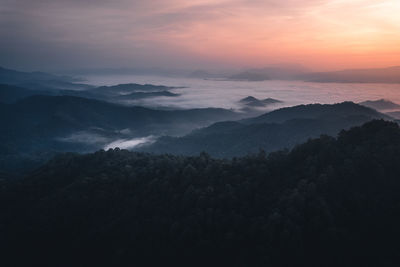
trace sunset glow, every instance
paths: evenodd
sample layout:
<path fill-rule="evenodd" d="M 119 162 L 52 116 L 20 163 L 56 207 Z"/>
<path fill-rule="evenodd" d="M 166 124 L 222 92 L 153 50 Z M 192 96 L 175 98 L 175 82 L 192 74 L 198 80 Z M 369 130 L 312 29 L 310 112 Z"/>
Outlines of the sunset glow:
<path fill-rule="evenodd" d="M 135 66 L 140 63 L 150 66 L 170 66 L 172 59 L 174 67 L 182 67 L 194 63 L 206 66 L 261 66 L 278 63 L 295 63 L 318 69 L 333 69 L 363 67 L 382 67 L 400 64 L 400 0 L 291 0 L 287 1 L 269 0 L 204 0 L 188 1 L 176 0 L 134 1 L 120 0 L 111 2 L 103 1 L 51 1 L 47 0 L 31 1 L 23 0 L 17 1 L 5 0 L 0 5 L 1 35 L 7 37 L 1 48 L 8 51 L 2 57 L 3 61 L 17 58 L 22 55 L 33 62 L 46 53 L 51 56 L 42 63 L 49 66 L 68 66 L 75 62 L 88 67 L 101 63 L 107 63 L 112 66 Z M 29 52 L 22 48 L 28 42 L 34 50 Z"/>

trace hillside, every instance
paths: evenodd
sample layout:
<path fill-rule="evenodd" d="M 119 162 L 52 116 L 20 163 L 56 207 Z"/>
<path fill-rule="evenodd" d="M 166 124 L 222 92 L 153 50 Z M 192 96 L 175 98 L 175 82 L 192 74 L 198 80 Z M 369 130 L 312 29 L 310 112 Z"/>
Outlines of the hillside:
<path fill-rule="evenodd" d="M 240 104 L 250 107 L 263 107 L 279 103 L 282 103 L 282 101 L 275 99 L 271 98 L 261 99 L 256 98 L 252 96 L 248 96 L 240 100 L 239 101 Z"/>
<path fill-rule="evenodd" d="M 23 99 L 23 98 L 35 95 L 43 95 L 50 94 L 50 92 L 46 91 L 32 90 L 20 87 L 4 84 L 0 84 L 0 103 L 9 104 L 14 103 L 19 100 Z"/>
<path fill-rule="evenodd" d="M 78 90 L 67 85 L 64 86 L 60 83 L 60 87 L 55 90 L 51 86 L 52 82 L 47 83 L 47 81 L 43 83 L 45 84 L 32 87 L 26 84 L 22 83 L 18 86 L 14 86 L 6 84 L 0 84 L 0 103 L 13 103 L 25 97 L 36 95 L 59 96 L 73 96 L 99 100 L 115 103 L 130 104 L 134 101 L 146 98 L 161 97 L 176 97 L 180 94 L 173 93 L 168 90 L 175 89 L 172 87 L 144 84 L 145 85 L 137 84 L 121 84 L 113 86 L 109 86 L 91 87 Z"/>
<path fill-rule="evenodd" d="M 400 66 L 396 66 L 392 67 L 385 68 L 367 69 L 354 69 L 338 71 L 328 72 L 324 72 L 308 73 L 300 75 L 297 78 L 307 81 L 316 82 L 327 82 L 350 83 L 400 83 Z"/>
<path fill-rule="evenodd" d="M 261 115 L 257 117 L 244 120 L 242 122 L 246 124 L 263 123 L 281 123 L 293 119 L 327 119 L 335 117 L 337 118 L 353 116 L 353 117 L 360 116 L 365 116 L 373 118 L 382 118 L 389 119 L 389 116 L 386 116 L 370 108 L 359 105 L 352 102 L 341 102 L 343 103 L 331 104 L 318 104 L 300 105 L 292 107 L 283 108 Z"/>
<path fill-rule="evenodd" d="M 176 88 L 158 85 L 143 84 L 128 83 L 130 84 L 120 84 L 112 86 L 102 86 L 91 89 L 92 90 L 81 91 L 79 96 L 97 99 L 109 102 L 122 103 L 131 103 L 128 101 L 132 101 L 139 100 L 144 98 L 161 97 L 176 97 L 180 95 L 173 93 L 169 91 Z M 70 90 L 68 93 L 74 95 Z"/>
<path fill-rule="evenodd" d="M 7 84 L 37 90 L 58 90 L 62 89 L 71 90 L 82 90 L 92 88 L 92 86 L 85 84 L 79 83 L 79 80 L 71 77 L 65 76 L 56 75 L 42 72 L 24 72 L 0 67 L 0 84 Z"/>
<path fill-rule="evenodd" d="M 313 72 L 301 67 L 295 66 L 293 67 L 270 67 L 259 69 L 251 69 L 229 76 L 228 79 L 233 80 L 258 81 L 273 80 L 301 80 L 309 82 L 338 83 L 400 83 L 400 66 L 396 66 L 385 68 L 363 69 L 348 69 L 337 71 Z"/>
<path fill-rule="evenodd" d="M 0 169 L 9 168 L 26 157 L 30 158 L 37 153 L 46 155 L 59 151 L 92 151 L 102 148 L 107 144 L 117 139 L 140 137 L 152 135 L 178 135 L 187 133 L 198 127 L 203 127 L 217 121 L 240 118 L 238 114 L 228 110 L 211 108 L 205 109 L 177 110 L 156 110 L 140 107 L 130 107 L 84 98 L 69 96 L 33 96 L 23 99 L 13 104 L 0 104 L 0 123 L 2 127 L 0 134 L 0 145 L 3 149 L 0 155 Z M 83 136 L 83 140 L 73 140 Z M 21 167 L 17 164 L 16 168 Z"/>
<path fill-rule="evenodd" d="M 249 153 L 256 153 L 261 149 L 270 152 L 286 148 L 291 148 L 298 144 L 307 141 L 307 139 L 325 134 L 335 136 L 343 129 L 347 129 L 353 126 L 360 125 L 372 119 L 388 119 L 389 117 L 371 109 L 349 102 L 330 105 L 323 105 L 319 104 L 295 106 L 281 109 L 267 113 L 258 117 L 235 122 L 220 122 L 210 126 L 193 132 L 183 137 L 163 137 L 157 140 L 157 142 L 146 147 L 141 147 L 140 150 L 149 152 L 162 153 L 169 153 L 187 155 L 195 155 L 203 151 L 205 151 L 213 156 L 221 158 L 229 158 L 237 156 L 243 156 Z"/>
<path fill-rule="evenodd" d="M 400 130 L 397 124 L 383 121 L 374 121 L 347 131 L 342 131 L 337 139 L 325 136 L 298 146 L 289 153 L 274 153 L 267 157 L 261 152 L 255 156 L 225 160 L 212 159 L 206 154 L 194 157 L 183 157 L 168 155 L 155 156 L 118 150 L 101 151 L 87 155 L 67 154 L 57 157 L 28 177 L 17 181 L 1 180 L 0 193 L 0 248 L 3 264 L 10 262 L 15 266 L 205 266 L 324 266 L 328 267 L 345 266 L 398 266 L 400 262 L 397 242 L 400 237 L 399 226 L 400 180 Z"/>
<path fill-rule="evenodd" d="M 307 68 L 297 65 L 276 65 L 258 69 L 249 69 L 235 74 L 228 77 L 228 79 L 232 80 L 247 81 L 255 81 L 276 80 L 291 80 L 296 79 L 296 77 L 303 74 L 308 72 Z"/>
<path fill-rule="evenodd" d="M 400 105 L 391 101 L 383 99 L 378 99 L 380 100 L 372 100 L 364 101 L 358 104 L 362 105 L 378 110 L 383 110 L 381 111 L 388 110 L 393 110 L 400 109 Z"/>

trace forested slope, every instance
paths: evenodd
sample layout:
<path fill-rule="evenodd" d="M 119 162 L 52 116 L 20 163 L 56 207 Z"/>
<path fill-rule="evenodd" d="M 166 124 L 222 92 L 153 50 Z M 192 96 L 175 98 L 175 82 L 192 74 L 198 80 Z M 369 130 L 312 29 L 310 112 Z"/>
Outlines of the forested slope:
<path fill-rule="evenodd" d="M 0 227 L 2 262 L 10 261 L 17 266 L 270 266 L 399 266 L 398 241 L 400 237 L 400 129 L 396 123 L 377 120 L 341 133 L 337 139 L 323 136 L 296 147 L 290 152 L 276 152 L 267 156 L 261 151 L 258 155 L 228 160 L 215 160 L 204 153 L 195 157 L 142 154 L 116 149 L 87 155 L 67 154 L 57 157 L 28 177 L 19 181 L 2 179 L 0 195 Z"/>
<path fill-rule="evenodd" d="M 258 117 L 238 121 L 218 122 L 208 127 L 202 128 L 184 136 L 180 137 L 175 137 L 165 136 L 158 139 L 155 143 L 145 147 L 138 148 L 144 152 L 167 153 L 186 155 L 196 155 L 203 151 L 205 151 L 214 157 L 223 158 L 228 158 L 244 156 L 250 153 L 255 153 L 259 150 L 262 149 L 268 153 L 276 150 L 289 149 L 310 139 L 318 137 L 322 134 L 336 136 L 341 130 L 360 125 L 373 119 L 391 119 L 390 117 L 374 110 L 351 102 L 345 102 L 334 104 L 321 104 L 301 105 L 279 109 L 262 115 Z"/>

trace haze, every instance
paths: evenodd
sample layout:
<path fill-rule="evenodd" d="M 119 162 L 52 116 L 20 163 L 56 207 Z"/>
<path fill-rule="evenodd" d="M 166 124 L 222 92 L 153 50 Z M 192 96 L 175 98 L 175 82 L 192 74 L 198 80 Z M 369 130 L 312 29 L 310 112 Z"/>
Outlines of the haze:
<path fill-rule="evenodd" d="M 240 67 L 260 67 L 271 64 L 292 63 L 300 64 L 313 69 L 369 68 L 397 65 L 400 61 L 400 1 L 395 0 L 250 0 L 194 0 L 190 1 L 174 0 L 118 0 L 114 1 L 96 0 L 2 0 L 0 4 L 0 33 L 2 37 L 0 59 L 1 65 L 28 70 L 49 70 L 74 68 L 125 67 L 213 68 Z"/>

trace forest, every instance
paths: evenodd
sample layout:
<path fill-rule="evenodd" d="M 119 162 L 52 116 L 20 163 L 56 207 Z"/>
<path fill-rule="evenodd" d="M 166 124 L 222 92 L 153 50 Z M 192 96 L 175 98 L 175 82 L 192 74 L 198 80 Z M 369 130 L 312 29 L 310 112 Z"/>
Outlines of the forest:
<path fill-rule="evenodd" d="M 306 142 L 293 148 L 268 154 L 261 150 L 256 154 L 228 159 L 215 159 L 203 152 L 196 156 L 158 155 L 117 149 L 103 150 L 90 154 L 65 153 L 57 156 L 43 166 L 21 179 L 0 179 L 0 249 L 3 266 L 350 266 L 400 266 L 400 255 L 397 249 L 400 236 L 400 129 L 397 123 L 381 120 L 374 120 L 361 126 L 341 131 L 337 138 L 324 135 Z"/>

